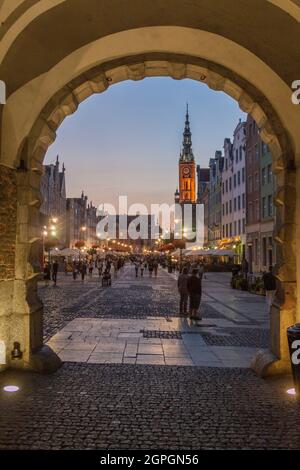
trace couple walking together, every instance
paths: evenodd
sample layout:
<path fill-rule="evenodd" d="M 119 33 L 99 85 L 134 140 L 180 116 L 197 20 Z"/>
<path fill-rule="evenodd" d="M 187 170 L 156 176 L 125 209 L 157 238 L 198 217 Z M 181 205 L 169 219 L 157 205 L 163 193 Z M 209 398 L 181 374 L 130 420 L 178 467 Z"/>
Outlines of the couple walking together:
<path fill-rule="evenodd" d="M 196 320 L 201 320 L 201 316 L 199 313 L 199 309 L 201 300 L 202 290 L 202 276 L 196 268 L 192 270 L 192 274 L 189 276 L 187 268 L 184 268 L 178 279 L 178 288 L 180 296 L 180 314 L 188 315 L 187 309 L 188 305 L 188 298 L 189 300 L 189 318 Z"/>

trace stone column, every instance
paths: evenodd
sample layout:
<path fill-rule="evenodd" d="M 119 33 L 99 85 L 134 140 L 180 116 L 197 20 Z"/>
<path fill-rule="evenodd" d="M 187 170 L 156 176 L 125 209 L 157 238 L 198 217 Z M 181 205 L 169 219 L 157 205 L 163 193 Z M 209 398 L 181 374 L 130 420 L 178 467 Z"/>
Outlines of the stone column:
<path fill-rule="evenodd" d="M 16 221 L 17 207 L 17 194 L 16 173 L 14 169 L 0 165 L 0 370 L 6 368 L 10 362 L 11 353 L 13 346 L 10 336 L 10 327 L 12 320 L 12 311 L 14 287 L 15 269 Z"/>
<path fill-rule="evenodd" d="M 39 188 L 40 180 L 40 174 L 33 170 L 18 170 L 0 165 L 0 360 L 0 370 L 8 367 L 41 371 L 45 372 L 56 370 L 61 364 L 59 359 L 51 349 L 43 346 L 43 306 L 37 294 L 37 283 L 40 276 L 41 244 L 40 234 L 41 230 L 39 220 L 40 194 Z M 12 352 L 16 348 L 18 352 L 14 358 Z"/>
<path fill-rule="evenodd" d="M 300 189 L 296 192 L 296 171 L 292 168 L 285 168 L 277 173 L 277 191 L 275 196 L 276 212 L 276 218 L 275 239 L 277 243 L 277 277 L 279 280 L 279 286 L 276 298 L 272 306 L 270 316 L 270 353 L 265 353 L 261 352 L 254 359 L 252 367 L 259 375 L 264 376 L 273 374 L 290 372 L 290 360 L 288 348 L 286 329 L 296 321 L 297 301 L 297 282 L 296 259 L 300 257 L 300 239 L 296 240 L 296 213 L 296 199 L 300 197 Z"/>
<path fill-rule="evenodd" d="M 15 274 L 13 304 L 13 322 L 11 326 L 11 337 L 14 342 L 19 342 L 22 355 L 22 359 L 11 360 L 11 366 L 33 369 L 40 371 L 49 371 L 56 370 L 60 365 L 60 360 L 50 348 L 43 346 L 43 306 L 38 296 L 37 287 L 38 280 L 41 279 L 41 261 L 42 253 L 41 232 L 39 210 L 41 202 L 40 195 L 40 173 L 34 170 L 18 170 L 17 175 L 17 208 L 16 231 L 15 262 Z"/>

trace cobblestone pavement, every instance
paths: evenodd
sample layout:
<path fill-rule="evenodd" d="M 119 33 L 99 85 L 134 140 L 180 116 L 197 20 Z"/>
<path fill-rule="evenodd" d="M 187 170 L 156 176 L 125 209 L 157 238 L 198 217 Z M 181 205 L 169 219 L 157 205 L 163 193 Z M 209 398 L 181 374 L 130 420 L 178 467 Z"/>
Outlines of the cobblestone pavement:
<path fill-rule="evenodd" d="M 135 279 L 131 266 L 127 268 L 113 283 L 113 288 L 100 289 L 98 278 L 74 282 L 68 277 L 61 277 L 58 288 L 40 286 L 40 294 L 45 304 L 44 324 L 46 337 L 51 338 L 50 344 L 66 362 L 55 374 L 47 375 L 7 371 L 0 375 L 0 449 L 243 449 L 300 449 L 300 409 L 294 397 L 285 393 L 292 385 L 290 377 L 261 380 L 248 367 L 253 352 L 268 343 L 268 318 L 263 298 L 230 290 L 227 276 L 208 275 L 203 284 L 204 290 L 202 308 L 203 319 L 200 326 L 178 316 L 178 302 L 175 276 L 160 270 L 158 279 Z M 13 395 L 3 390 L 4 385 L 18 385 L 21 389 Z"/>
<path fill-rule="evenodd" d="M 70 321 L 76 318 L 137 318 L 142 319 L 148 317 L 178 317 L 178 295 L 174 279 L 160 268 L 158 276 L 150 279 L 146 271 L 143 278 L 135 279 L 134 270 L 131 266 L 126 266 L 124 272 L 119 274 L 118 278 L 113 280 L 113 288 L 101 288 L 98 277 L 87 278 L 83 284 L 80 280 L 74 282 L 70 276 L 60 275 L 57 287 L 50 286 L 45 288 L 42 282 L 39 288 L 39 294 L 44 303 L 44 336 L 46 341 Z M 263 299 L 254 295 L 241 292 L 237 296 L 229 287 L 229 277 L 220 276 L 222 283 L 213 281 L 217 275 L 211 273 L 207 275 L 208 280 L 204 280 L 204 292 L 202 306 L 202 313 L 205 318 L 226 318 L 236 324 L 247 325 L 255 328 L 263 326 L 267 330 L 268 324 L 262 323 L 266 320 L 263 305 Z M 246 308 L 252 314 L 252 318 L 245 317 Z M 263 319 L 261 324 L 257 319 Z"/>
<path fill-rule="evenodd" d="M 98 278 L 88 278 L 84 283 L 62 276 L 58 287 L 39 288 L 45 303 L 45 330 L 49 346 L 54 349 L 63 361 L 97 363 L 143 364 L 224 367 L 249 367 L 252 359 L 258 349 L 268 347 L 269 335 L 264 298 L 232 290 L 229 285 L 230 279 L 226 273 L 222 275 L 207 274 L 203 282 L 204 289 L 203 300 L 201 308 L 203 319 L 200 324 L 178 316 L 178 295 L 176 285 L 176 276 L 160 269 L 157 277 L 150 278 L 147 274 L 142 278 L 136 278 L 133 266 L 127 265 L 114 281 L 111 288 L 101 288 Z"/>
<path fill-rule="evenodd" d="M 0 375 L 0 449 L 7 449 L 196 449 L 226 449 L 231 448 L 300 449 L 300 409 L 293 397 L 286 395 L 285 390 L 290 384 L 287 379 L 265 381 L 256 377 L 250 370 L 206 368 L 116 365 L 96 365 L 67 363 L 55 374 L 48 376 L 7 372 Z M 16 383 L 22 388 L 18 394 L 6 394 L 1 390 L 6 383 Z"/>

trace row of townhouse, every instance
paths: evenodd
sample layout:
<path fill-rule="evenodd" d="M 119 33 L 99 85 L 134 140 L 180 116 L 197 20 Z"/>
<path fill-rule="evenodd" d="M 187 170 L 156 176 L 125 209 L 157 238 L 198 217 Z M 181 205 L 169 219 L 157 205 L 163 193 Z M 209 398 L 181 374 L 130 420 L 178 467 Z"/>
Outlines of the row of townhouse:
<path fill-rule="evenodd" d="M 233 139 L 225 138 L 224 142 L 223 151 L 218 150 L 209 162 L 209 169 L 201 169 L 203 175 L 209 171 L 209 177 L 198 195 L 198 201 L 204 205 L 205 247 L 230 250 L 236 253 L 238 262 L 242 262 L 243 258 L 247 260 L 249 272 L 255 273 L 263 271 L 276 264 L 276 251 L 274 241 L 275 208 L 273 202 L 276 182 L 272 170 L 272 156 L 268 147 L 261 139 L 259 129 L 253 118 L 249 114 L 245 123 L 240 120 L 233 133 Z M 200 169 L 198 169 L 198 188 L 202 181 L 199 181 Z"/>

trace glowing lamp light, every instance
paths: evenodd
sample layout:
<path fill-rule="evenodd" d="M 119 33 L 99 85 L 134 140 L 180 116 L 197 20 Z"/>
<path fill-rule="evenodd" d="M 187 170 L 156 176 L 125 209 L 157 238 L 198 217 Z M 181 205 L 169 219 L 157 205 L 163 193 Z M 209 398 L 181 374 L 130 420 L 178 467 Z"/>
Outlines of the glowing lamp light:
<path fill-rule="evenodd" d="M 295 388 L 290 388 L 292 389 L 288 389 L 286 393 L 290 395 L 296 395 L 296 391 Z"/>
<path fill-rule="evenodd" d="M 18 386 L 10 385 L 6 386 L 3 389 L 5 392 L 12 393 L 18 392 L 20 390 Z"/>

